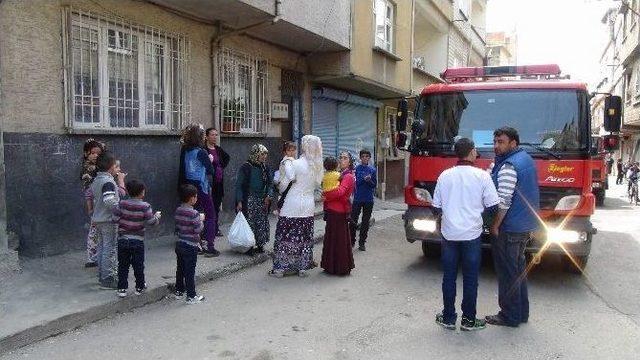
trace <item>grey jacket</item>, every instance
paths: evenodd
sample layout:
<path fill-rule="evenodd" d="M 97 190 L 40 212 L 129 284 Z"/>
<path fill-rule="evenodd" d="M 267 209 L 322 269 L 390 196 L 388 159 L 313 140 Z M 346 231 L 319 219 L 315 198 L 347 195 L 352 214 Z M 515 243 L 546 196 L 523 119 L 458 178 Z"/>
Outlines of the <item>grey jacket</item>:
<path fill-rule="evenodd" d="M 116 183 L 112 175 L 106 172 L 98 172 L 90 188 L 93 195 L 93 208 L 92 223 L 99 223 L 112 222 L 113 214 L 120 200 Z"/>

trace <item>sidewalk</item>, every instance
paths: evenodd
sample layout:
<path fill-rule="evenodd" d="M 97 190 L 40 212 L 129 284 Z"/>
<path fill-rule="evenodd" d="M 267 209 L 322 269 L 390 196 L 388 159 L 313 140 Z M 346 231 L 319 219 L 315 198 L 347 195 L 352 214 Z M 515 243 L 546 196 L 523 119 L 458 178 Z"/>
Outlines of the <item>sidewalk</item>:
<path fill-rule="evenodd" d="M 137 296 L 132 293 L 132 272 L 130 271 L 130 295 L 123 299 L 118 298 L 114 291 L 98 289 L 95 268 L 84 269 L 85 251 L 72 252 L 63 255 L 34 259 L 21 259 L 22 272 L 1 283 L 0 290 L 0 354 L 104 318 L 117 313 L 126 312 L 141 306 L 158 301 L 170 294 L 170 288 L 175 282 L 175 255 L 173 250 L 176 239 L 171 235 L 146 240 L 145 273 L 148 290 L 142 296 Z M 220 278 L 236 271 L 268 261 L 274 237 L 276 218 L 270 217 L 271 240 L 267 246 L 268 253 L 251 257 L 230 251 L 226 237 L 216 238 L 216 248 L 222 252 L 221 256 L 214 258 L 199 257 L 196 272 L 196 280 L 198 284 Z M 378 201 L 375 206 L 372 218 L 379 221 L 401 213 L 406 208 L 404 204 L 391 201 Z M 324 234 L 324 222 L 319 215 L 314 224 L 314 237 L 316 242 L 321 241 Z M 223 224 L 221 230 L 226 235 L 230 224 Z M 321 207 L 316 210 L 316 216 L 321 214 Z M 317 261 L 320 255 L 317 251 L 315 257 Z"/>

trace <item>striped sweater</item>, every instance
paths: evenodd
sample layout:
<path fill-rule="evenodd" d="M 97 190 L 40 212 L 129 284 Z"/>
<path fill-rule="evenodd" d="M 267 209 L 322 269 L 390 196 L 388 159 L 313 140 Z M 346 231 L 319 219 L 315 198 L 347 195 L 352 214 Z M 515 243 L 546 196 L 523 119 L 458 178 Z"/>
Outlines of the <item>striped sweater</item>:
<path fill-rule="evenodd" d="M 500 200 L 499 209 L 504 210 L 508 210 L 511 206 L 512 201 L 516 186 L 517 180 L 517 174 L 515 169 L 512 164 L 506 163 L 499 169 L 497 177 L 498 186 L 497 190 Z"/>
<path fill-rule="evenodd" d="M 117 207 L 114 211 L 113 218 L 114 222 L 118 223 L 118 232 L 119 238 L 124 238 L 140 240 L 144 240 L 145 227 L 148 225 L 154 225 L 158 224 L 159 220 L 153 213 L 151 205 L 139 199 L 133 199 L 120 200 Z"/>
<path fill-rule="evenodd" d="M 175 232 L 178 237 L 178 242 L 182 242 L 197 247 L 199 246 L 200 234 L 204 227 L 203 222 L 200 218 L 200 214 L 191 206 L 186 204 L 182 204 L 177 209 L 175 213 Z"/>

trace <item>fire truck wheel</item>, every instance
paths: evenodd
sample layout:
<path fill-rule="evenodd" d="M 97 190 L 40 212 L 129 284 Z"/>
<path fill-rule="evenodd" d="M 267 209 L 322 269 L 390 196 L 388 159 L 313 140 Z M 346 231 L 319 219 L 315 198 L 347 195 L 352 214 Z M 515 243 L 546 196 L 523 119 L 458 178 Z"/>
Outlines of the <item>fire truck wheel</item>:
<path fill-rule="evenodd" d="M 433 259 L 438 258 L 440 257 L 441 253 L 441 248 L 439 244 L 434 244 L 423 241 L 422 244 L 422 251 L 425 257 Z"/>
<path fill-rule="evenodd" d="M 573 257 L 574 262 L 567 256 L 562 257 L 562 261 L 564 270 L 571 273 L 580 274 L 586 266 L 588 261 L 589 256 L 587 255 L 585 256 L 581 256 Z"/>

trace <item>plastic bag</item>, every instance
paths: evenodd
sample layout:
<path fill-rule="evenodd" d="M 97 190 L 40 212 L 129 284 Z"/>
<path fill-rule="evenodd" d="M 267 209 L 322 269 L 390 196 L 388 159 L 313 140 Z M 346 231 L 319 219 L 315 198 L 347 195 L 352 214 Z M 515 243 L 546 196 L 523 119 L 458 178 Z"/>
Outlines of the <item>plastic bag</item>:
<path fill-rule="evenodd" d="M 234 251 L 243 253 L 246 252 L 255 246 L 255 237 L 245 217 L 242 212 L 238 212 L 233 222 L 229 231 L 228 237 L 230 248 Z"/>

